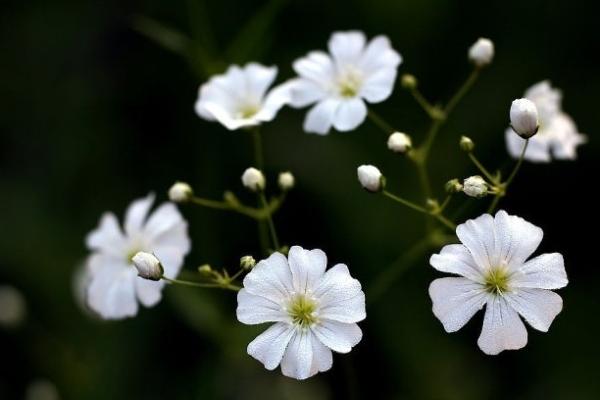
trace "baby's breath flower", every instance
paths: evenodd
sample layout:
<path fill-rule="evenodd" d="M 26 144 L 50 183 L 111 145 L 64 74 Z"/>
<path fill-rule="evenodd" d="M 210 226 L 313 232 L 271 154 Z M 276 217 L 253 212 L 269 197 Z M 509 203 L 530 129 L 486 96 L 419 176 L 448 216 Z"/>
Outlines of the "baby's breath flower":
<path fill-rule="evenodd" d="M 383 189 L 385 183 L 385 179 L 377 167 L 370 165 L 362 165 L 358 167 L 357 172 L 358 179 L 362 187 L 367 190 L 371 192 L 377 192 Z"/>
<path fill-rule="evenodd" d="M 477 343 L 485 354 L 495 355 L 505 350 L 521 349 L 527 342 L 527 332 L 519 314 L 535 329 L 546 332 L 556 316 L 562 309 L 562 298 L 550 290 L 565 287 L 568 283 L 562 255 L 558 253 L 544 254 L 528 260 L 540 244 L 543 234 L 541 229 L 519 217 L 509 215 L 501 209 L 495 216 L 484 214 L 457 227 L 456 233 L 462 244 L 453 244 L 445 246 L 440 253 L 431 256 L 430 263 L 438 271 L 459 275 L 434 280 L 429 287 L 429 293 L 433 303 L 433 313 L 442 323 L 446 332 L 455 332 L 465 325 L 479 309 L 486 307 L 482 331 Z"/>
<path fill-rule="evenodd" d="M 412 148 L 412 142 L 411 138 L 407 134 L 400 132 L 393 132 L 389 137 L 387 143 L 388 148 L 394 152 L 400 153 L 404 153 Z"/>
<path fill-rule="evenodd" d="M 281 190 L 284 191 L 288 191 L 292 189 L 294 187 L 295 183 L 295 179 L 294 175 L 290 172 L 281 172 L 278 177 L 278 184 Z"/>
<path fill-rule="evenodd" d="M 460 149 L 466 152 L 472 152 L 475 146 L 474 143 L 471 138 L 470 138 L 466 136 L 461 136 L 459 143 Z"/>
<path fill-rule="evenodd" d="M 256 264 L 256 260 L 251 255 L 247 255 L 240 258 L 240 267 L 245 270 L 249 270 L 253 268 Z"/>
<path fill-rule="evenodd" d="M 156 281 L 160 280 L 163 275 L 164 270 L 159 260 L 152 254 L 145 252 L 139 252 L 131 259 L 134 265 L 138 272 L 138 276 L 146 279 Z"/>
<path fill-rule="evenodd" d="M 463 186 L 458 179 L 453 179 L 448 181 L 445 185 L 445 189 L 447 193 L 451 194 L 453 193 L 457 193 L 463 190 Z"/>
<path fill-rule="evenodd" d="M 193 191 L 190 185 L 184 182 L 177 182 L 172 185 L 168 192 L 169 199 L 174 202 L 178 203 L 182 203 L 188 201 L 193 195 Z"/>
<path fill-rule="evenodd" d="M 241 178 L 243 185 L 252 191 L 262 191 L 265 187 L 266 182 L 263 173 L 259 170 L 253 167 L 249 167 L 251 168 L 246 169 L 243 174 Z"/>
<path fill-rule="evenodd" d="M 494 55 L 494 46 L 493 42 L 489 39 L 485 38 L 479 38 L 469 49 L 468 55 L 471 62 L 477 66 L 482 67 L 487 65 L 491 63 Z"/>
<path fill-rule="evenodd" d="M 463 192 L 467 195 L 473 197 L 484 197 L 488 192 L 488 185 L 484 178 L 478 175 L 472 176 L 465 179 L 463 183 Z"/>
<path fill-rule="evenodd" d="M 537 106 L 530 100 L 522 98 L 513 101 L 510 110 L 510 120 L 512 129 L 523 139 L 529 139 L 537 133 L 539 127 Z"/>

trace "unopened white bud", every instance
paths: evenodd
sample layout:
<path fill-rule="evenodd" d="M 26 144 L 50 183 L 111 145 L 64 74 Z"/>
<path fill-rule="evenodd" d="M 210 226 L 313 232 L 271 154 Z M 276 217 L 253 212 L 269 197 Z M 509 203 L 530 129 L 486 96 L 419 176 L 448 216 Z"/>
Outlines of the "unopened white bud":
<path fill-rule="evenodd" d="M 138 272 L 138 276 L 142 277 L 142 278 L 156 281 L 160 280 L 164 272 L 163 268 L 160 262 L 157 257 L 152 254 L 145 252 L 139 252 L 131 259 L 134 265 Z"/>
<path fill-rule="evenodd" d="M 474 143 L 471 138 L 470 138 L 466 136 L 461 136 L 459 143 L 460 149 L 466 152 L 472 152 L 475 146 Z"/>
<path fill-rule="evenodd" d="M 252 256 L 249 255 L 241 257 L 240 262 L 240 267 L 245 270 L 249 270 L 253 268 L 256 264 L 256 260 Z"/>
<path fill-rule="evenodd" d="M 412 148 L 412 142 L 411 138 L 407 134 L 400 132 L 393 132 L 389 137 L 387 143 L 387 147 L 394 152 L 400 153 L 404 153 Z"/>
<path fill-rule="evenodd" d="M 24 298 L 20 291 L 11 286 L 0 286 L 0 327 L 13 328 L 19 326 L 24 321 L 26 314 L 26 303 Z"/>
<path fill-rule="evenodd" d="M 477 175 L 475 176 L 471 176 L 464 180 L 463 185 L 463 192 L 467 195 L 473 197 L 484 197 L 488 192 L 488 186 L 485 180 L 481 176 Z"/>
<path fill-rule="evenodd" d="M 178 203 L 182 203 L 188 201 L 193 195 L 193 191 L 190 185 L 184 182 L 175 182 L 171 187 L 168 192 L 169 199 L 174 202 Z"/>
<path fill-rule="evenodd" d="M 254 167 L 249 167 L 251 168 L 246 169 L 243 174 L 241 178 L 243 185 L 249 189 L 253 191 L 259 191 L 265 189 L 265 178 L 262 172 Z"/>
<path fill-rule="evenodd" d="M 381 190 L 385 185 L 385 179 L 377 167 L 370 165 L 360 165 L 357 170 L 358 179 L 363 188 L 371 192 L 377 192 Z"/>
<path fill-rule="evenodd" d="M 513 100 L 510 110 L 510 120 L 512 129 L 521 137 L 524 139 L 528 139 L 537 133 L 539 126 L 538 113 L 536 105 L 530 100 L 524 98 Z"/>
<path fill-rule="evenodd" d="M 278 184 L 281 190 L 286 191 L 287 191 L 293 188 L 295 184 L 295 179 L 294 175 L 290 172 L 283 172 L 279 174 L 278 179 Z"/>
<path fill-rule="evenodd" d="M 485 66 L 491 63 L 494 56 L 494 46 L 493 42 L 489 39 L 485 38 L 479 38 L 469 49 L 468 54 L 470 61 L 479 67 Z"/>

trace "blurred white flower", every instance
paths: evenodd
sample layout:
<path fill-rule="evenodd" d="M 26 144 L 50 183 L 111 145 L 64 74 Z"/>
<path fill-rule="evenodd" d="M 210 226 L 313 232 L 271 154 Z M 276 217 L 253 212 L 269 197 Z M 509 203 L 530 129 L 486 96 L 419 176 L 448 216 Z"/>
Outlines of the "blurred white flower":
<path fill-rule="evenodd" d="M 135 201 L 129 207 L 125 216 L 124 230 L 122 230 L 115 215 L 109 212 L 104 214 L 97 229 L 91 232 L 86 239 L 87 246 L 92 252 L 87 261 L 91 276 L 87 290 L 87 303 L 91 309 L 105 319 L 120 319 L 136 315 L 138 308 L 138 302 L 147 307 L 155 306 L 162 298 L 163 281 L 151 281 L 137 276 L 138 272 L 133 264 L 132 259 L 139 251 L 154 253 L 161 260 L 166 276 L 176 277 L 183 263 L 183 259 L 190 249 L 190 242 L 187 231 L 187 224 L 173 203 L 163 203 L 151 215 L 147 215 L 154 201 L 153 194 Z"/>
<path fill-rule="evenodd" d="M 289 101 L 289 93 L 286 85 L 277 86 L 268 92 L 277 75 L 277 68 L 264 66 L 257 63 L 249 63 L 242 67 L 235 65 L 230 66 L 224 74 L 212 77 L 209 81 L 201 86 L 199 90 L 199 96 L 195 105 L 195 111 L 201 117 L 210 121 L 216 120 L 230 130 L 259 125 L 264 122 L 273 120 L 281 107 Z"/>
<path fill-rule="evenodd" d="M 539 126 L 539 120 L 537 108 L 534 102 L 525 98 L 517 99 L 512 102 L 509 115 L 512 129 L 521 137 L 524 139 L 530 138 L 537 133 Z"/>
<path fill-rule="evenodd" d="M 266 181 L 264 175 L 261 171 L 253 167 L 250 167 L 245 170 L 241 178 L 242 182 L 244 186 L 252 191 L 257 191 L 265 189 Z"/>
<path fill-rule="evenodd" d="M 471 197 L 484 197 L 488 192 L 488 186 L 485 180 L 481 176 L 478 175 L 469 177 L 464 180 L 462 189 L 465 194 Z"/>
<path fill-rule="evenodd" d="M 0 327 L 14 328 L 20 325 L 26 317 L 27 308 L 25 299 L 19 290 L 11 286 L 3 285 L 0 288 Z"/>
<path fill-rule="evenodd" d="M 381 190 L 383 186 L 383 177 L 379 169 L 372 165 L 362 165 L 357 168 L 357 176 L 360 183 L 363 188 L 371 192 L 377 192 Z"/>
<path fill-rule="evenodd" d="M 278 177 L 278 184 L 281 190 L 286 191 L 287 191 L 293 188 L 295 184 L 295 179 L 294 175 L 290 172 L 286 172 L 281 172 Z"/>
<path fill-rule="evenodd" d="M 362 339 L 362 332 L 356 323 L 366 318 L 364 293 L 359 282 L 351 277 L 345 264 L 337 264 L 326 272 L 327 258 L 324 252 L 317 249 L 309 251 L 293 245 L 287 258 L 280 253 L 274 253 L 269 258 L 258 263 L 244 279 L 244 287 L 238 294 L 237 316 L 239 321 L 246 324 L 275 323 L 248 345 L 248 354 L 260 361 L 269 371 L 281 364 L 282 374 L 297 379 L 305 379 L 332 367 L 332 350 L 341 353 L 347 353 Z"/>
<path fill-rule="evenodd" d="M 27 387 L 24 398 L 26 400 L 59 400 L 60 398 L 58 391 L 55 385 L 50 381 L 46 379 L 39 379 L 30 383 Z"/>
<path fill-rule="evenodd" d="M 365 102 L 376 103 L 382 102 L 391 95 L 397 75 L 397 68 L 403 59 L 391 46 L 389 39 L 384 36 L 377 36 L 367 43 L 365 35 L 360 31 L 334 32 L 328 42 L 329 54 L 322 51 L 312 51 L 305 57 L 294 61 L 293 68 L 300 77 L 288 82 L 291 92 L 290 104 L 295 107 L 303 107 L 317 103 L 308 113 L 304 122 L 304 131 L 313 133 L 327 134 L 332 126 L 339 131 L 350 131 L 359 126 L 367 116 L 367 109 Z"/>
<path fill-rule="evenodd" d="M 433 303 L 433 313 L 442 323 L 447 332 L 457 331 L 467 323 L 477 311 L 486 306 L 482 331 L 477 343 L 485 354 L 495 355 L 504 350 L 520 349 L 527 344 L 527 332 L 519 314 L 535 329 L 546 333 L 556 316 L 562 309 L 562 298 L 550 290 L 564 287 L 568 283 L 562 255 L 558 253 L 544 254 L 528 260 L 542 240 L 544 231 L 519 217 L 511 216 L 501 209 L 494 217 L 484 214 L 457 227 L 456 233 L 462 244 L 446 245 L 439 254 L 432 255 L 430 262 L 435 269 L 460 276 L 436 279 L 430 284 L 429 293 Z"/>
<path fill-rule="evenodd" d="M 578 132 L 576 125 L 568 115 L 562 111 L 561 106 L 562 95 L 558 89 L 552 88 L 549 81 L 542 81 L 530 87 L 525 93 L 524 97 L 532 101 L 536 106 L 538 111 L 539 127 L 537 134 L 530 139 L 524 158 L 533 162 L 549 162 L 553 159 L 561 159 L 574 160 L 577 156 L 576 150 L 579 145 L 586 143 L 586 136 Z M 524 139 L 515 134 L 509 126 L 505 133 L 508 151 L 512 157 L 519 158 L 524 145 Z"/>
<path fill-rule="evenodd" d="M 175 182 L 170 188 L 168 192 L 169 199 L 174 202 L 179 203 L 185 202 L 189 200 L 193 195 L 193 190 L 189 184 L 185 182 Z"/>
<path fill-rule="evenodd" d="M 480 38 L 469 48 L 468 55 L 470 61 L 479 67 L 485 66 L 491 63 L 493 59 L 494 53 L 494 46 L 493 42 L 489 39 L 485 38 Z"/>
<path fill-rule="evenodd" d="M 411 137 L 404 133 L 400 132 L 393 132 L 388 138 L 387 145 L 388 149 L 392 150 L 393 152 L 402 153 L 406 152 L 412 148 L 412 142 Z"/>

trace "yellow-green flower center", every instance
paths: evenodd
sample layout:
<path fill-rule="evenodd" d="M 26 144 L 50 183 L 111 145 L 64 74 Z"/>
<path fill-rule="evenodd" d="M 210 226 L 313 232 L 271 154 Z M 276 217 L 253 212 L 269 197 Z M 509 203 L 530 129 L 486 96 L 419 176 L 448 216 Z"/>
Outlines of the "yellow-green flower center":
<path fill-rule="evenodd" d="M 257 105 L 253 104 L 249 104 L 242 106 L 238 111 L 238 117 L 244 119 L 250 118 L 257 114 L 260 108 Z"/>
<path fill-rule="evenodd" d="M 361 85 L 362 81 L 361 74 L 356 70 L 352 68 L 348 68 L 345 72 L 341 74 L 338 80 L 338 88 L 340 96 L 347 98 L 351 98 L 357 96 L 359 92 Z"/>
<path fill-rule="evenodd" d="M 291 298 L 287 308 L 288 313 L 292 319 L 293 323 L 302 327 L 308 327 L 317 322 L 316 311 L 317 305 L 315 300 L 304 294 L 297 294 Z"/>
<path fill-rule="evenodd" d="M 493 267 L 488 270 L 485 276 L 485 287 L 487 291 L 491 293 L 500 295 L 509 290 L 509 279 L 510 275 L 506 266 L 500 266 L 496 267 Z"/>

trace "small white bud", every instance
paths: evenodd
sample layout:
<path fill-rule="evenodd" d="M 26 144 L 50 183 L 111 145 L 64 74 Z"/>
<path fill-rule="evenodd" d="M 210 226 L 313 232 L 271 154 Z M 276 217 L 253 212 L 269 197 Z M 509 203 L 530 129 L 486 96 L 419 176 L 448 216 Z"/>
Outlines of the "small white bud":
<path fill-rule="evenodd" d="M 387 143 L 387 147 L 394 152 L 400 153 L 404 153 L 412 148 L 412 142 L 411 138 L 407 134 L 399 132 L 393 132 L 389 137 Z"/>
<path fill-rule="evenodd" d="M 474 63 L 476 66 L 481 67 L 485 66 L 491 63 L 494 56 L 494 46 L 493 42 L 489 39 L 485 38 L 480 38 L 469 48 L 468 54 L 470 61 Z"/>
<path fill-rule="evenodd" d="M 152 254 L 144 252 L 139 252 L 131 259 L 134 265 L 138 272 L 138 276 L 142 277 L 142 278 L 156 281 L 160 280 L 162 276 L 164 271 L 162 266 L 160 262 L 157 257 Z"/>
<path fill-rule="evenodd" d="M 374 166 L 370 165 L 360 165 L 357 170 L 358 179 L 363 188 L 371 192 L 377 192 L 382 190 L 385 184 L 385 180 L 378 168 Z"/>
<path fill-rule="evenodd" d="M 458 179 L 453 179 L 448 181 L 445 185 L 445 189 L 447 193 L 451 194 L 459 192 L 463 190 L 463 186 Z"/>
<path fill-rule="evenodd" d="M 537 133 L 539 126 L 538 113 L 536 105 L 530 100 L 524 98 L 513 100 L 510 110 L 510 120 L 512 129 L 521 137 L 524 139 L 528 139 Z"/>
<path fill-rule="evenodd" d="M 467 195 L 473 197 L 483 197 L 487 194 L 488 190 L 488 186 L 485 180 L 481 176 L 477 175 L 475 176 L 471 176 L 464 180 L 463 185 L 463 192 Z"/>
<path fill-rule="evenodd" d="M 474 143 L 471 138 L 470 138 L 466 136 L 461 136 L 459 143 L 460 149 L 466 152 L 472 152 L 475 146 Z"/>
<path fill-rule="evenodd" d="M 0 286 L 0 327 L 13 328 L 19 326 L 24 320 L 26 316 L 26 302 L 20 291 L 11 286 Z"/>
<path fill-rule="evenodd" d="M 249 255 L 241 257 L 240 262 L 240 267 L 245 270 L 249 270 L 253 268 L 256 264 L 256 261 L 252 256 Z"/>
<path fill-rule="evenodd" d="M 188 201 L 193 195 L 193 191 L 190 185 L 184 182 L 175 182 L 171 187 L 168 192 L 169 199 L 174 202 L 178 203 L 182 203 Z"/>
<path fill-rule="evenodd" d="M 290 172 L 281 172 L 278 177 L 278 184 L 281 190 L 286 191 L 287 191 L 293 188 L 295 184 L 295 179 L 294 175 Z"/>
<path fill-rule="evenodd" d="M 251 168 L 246 169 L 243 174 L 241 178 L 243 185 L 249 189 L 253 191 L 257 191 L 265 189 L 265 178 L 262 172 L 254 167 L 249 167 Z"/>

